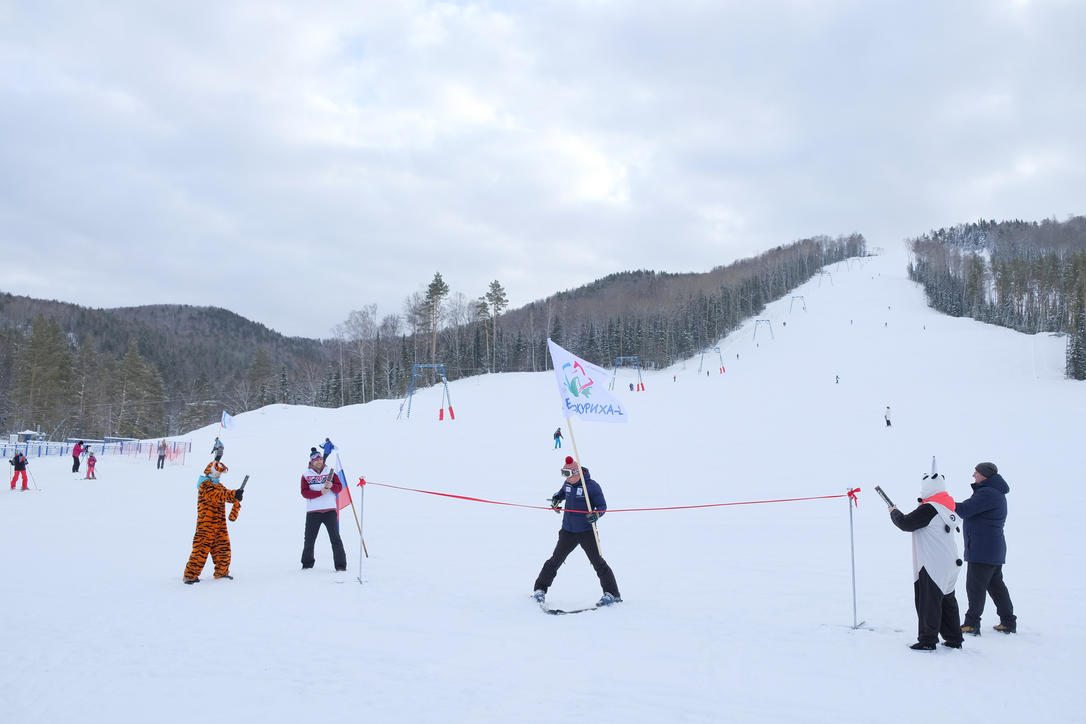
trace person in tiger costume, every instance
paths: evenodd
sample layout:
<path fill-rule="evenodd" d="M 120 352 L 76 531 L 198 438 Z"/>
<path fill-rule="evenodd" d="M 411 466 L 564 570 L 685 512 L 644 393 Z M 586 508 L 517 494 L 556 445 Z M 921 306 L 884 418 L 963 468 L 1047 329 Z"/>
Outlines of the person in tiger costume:
<path fill-rule="evenodd" d="M 192 552 L 184 572 L 184 584 L 197 583 L 209 553 L 214 564 L 214 578 L 232 579 L 229 570 L 231 554 L 224 504 L 231 503 L 230 520 L 236 520 L 244 490 L 228 490 L 219 480 L 228 469 L 221 461 L 213 461 L 206 466 L 198 482 L 197 523 Z"/>

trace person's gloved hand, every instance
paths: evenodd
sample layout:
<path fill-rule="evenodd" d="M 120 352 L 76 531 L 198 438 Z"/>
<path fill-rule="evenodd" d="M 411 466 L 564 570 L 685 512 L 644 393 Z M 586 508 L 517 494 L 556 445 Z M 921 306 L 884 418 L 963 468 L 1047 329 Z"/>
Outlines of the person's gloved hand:
<path fill-rule="evenodd" d="M 551 507 L 556 513 L 561 513 L 562 511 L 560 506 L 562 498 L 557 494 L 550 499 Z"/>
<path fill-rule="evenodd" d="M 235 490 L 235 500 L 239 502 L 241 502 L 243 498 L 244 490 L 239 488 L 239 489 Z"/>
<path fill-rule="evenodd" d="M 591 524 L 593 524 L 600 518 L 601 514 L 597 512 L 590 512 L 585 515 L 585 519 Z"/>

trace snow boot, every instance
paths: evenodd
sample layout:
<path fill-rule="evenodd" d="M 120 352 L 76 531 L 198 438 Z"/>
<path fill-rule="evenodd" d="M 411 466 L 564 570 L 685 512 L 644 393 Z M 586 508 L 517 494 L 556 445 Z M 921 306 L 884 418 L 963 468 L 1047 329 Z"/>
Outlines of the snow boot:
<path fill-rule="evenodd" d="M 541 604 L 545 602 L 545 591 L 541 590 L 535 590 L 533 594 L 533 598 L 539 603 Z"/>
<path fill-rule="evenodd" d="M 917 651 L 932 651 L 936 650 L 936 645 L 933 643 L 924 643 L 918 642 L 909 646 L 910 649 Z"/>
<path fill-rule="evenodd" d="M 199 578 L 186 578 L 182 581 L 187 585 L 189 585 L 194 584 L 200 582 Z"/>
<path fill-rule="evenodd" d="M 622 599 L 606 591 L 596 605 L 599 606 L 608 606 L 622 601 Z"/>
<path fill-rule="evenodd" d="M 999 631 L 1005 634 L 1011 634 L 1016 633 L 1016 624 L 1010 625 L 1006 625 L 1002 623 L 994 626 L 994 630 Z"/>
<path fill-rule="evenodd" d="M 981 634 L 979 626 L 963 625 L 960 629 L 963 634 L 967 634 L 975 636 L 980 636 Z"/>
<path fill-rule="evenodd" d="M 942 644 L 944 646 L 953 649 L 962 649 L 962 642 L 943 641 Z"/>

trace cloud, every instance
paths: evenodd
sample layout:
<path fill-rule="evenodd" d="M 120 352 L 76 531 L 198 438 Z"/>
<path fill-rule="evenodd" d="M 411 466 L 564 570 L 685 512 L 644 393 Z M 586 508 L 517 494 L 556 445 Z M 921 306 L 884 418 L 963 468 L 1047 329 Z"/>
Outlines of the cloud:
<path fill-rule="evenodd" d="M 222 305 L 288 334 L 325 335 L 354 308 L 377 302 L 379 316 L 400 311 L 402 300 L 440 271 L 453 289 L 477 298 L 492 278 L 503 281 L 515 306 L 623 269 L 704 270 L 804 236 L 861 232 L 883 247 L 930 228 L 982 217 L 1036 217 L 1082 213 L 1086 150 L 1081 132 L 1086 54 L 1075 35 L 1086 19 L 1080 4 L 1055 2 L 869 3 L 853 2 L 659 3 L 324 3 L 312 6 L 269 2 L 71 6 L 47 3 L 8 5 L 0 32 L 0 65 L 20 71 L 0 75 L 0 200 L 0 289 L 97 306 L 180 303 Z M 80 260 L 81 271 L 41 273 L 42 257 Z"/>

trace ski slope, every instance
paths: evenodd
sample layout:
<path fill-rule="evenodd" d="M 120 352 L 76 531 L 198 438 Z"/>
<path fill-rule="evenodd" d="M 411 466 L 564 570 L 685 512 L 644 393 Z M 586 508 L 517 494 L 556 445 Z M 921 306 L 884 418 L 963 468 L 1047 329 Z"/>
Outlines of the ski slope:
<path fill-rule="evenodd" d="M 0 493 L 0 544 L 5 622 L 0 632 L 0 719 L 6 722 L 720 722 L 912 722 L 935 707 L 953 722 L 1083 722 L 1080 668 L 1086 637 L 1079 625 L 1086 555 L 1075 531 L 1084 501 L 1080 441 L 1086 425 L 1086 385 L 1062 379 L 1063 341 L 937 315 L 906 275 L 904 253 L 842 263 L 795 291 L 807 305 L 784 298 L 765 309 L 774 337 L 750 323 L 720 342 L 726 374 L 713 353 L 698 372 L 699 358 L 645 376 L 646 392 L 628 392 L 633 373 L 620 370 L 615 391 L 629 407 L 629 425 L 574 424 L 577 449 L 614 508 L 643 508 L 840 495 L 852 486 L 863 489 L 854 516 L 857 613 L 864 626 L 853 628 L 849 514 L 846 498 L 609 514 L 599 524 L 603 554 L 616 573 L 624 603 L 574 616 L 544 616 L 530 598 L 533 580 L 554 546 L 560 518 L 548 510 L 501 506 L 369 486 L 364 495 L 364 531 L 370 557 L 360 561 L 358 534 L 348 509 L 341 522 L 351 571 L 335 574 L 326 535 L 318 540 L 316 569 L 299 570 L 305 507 L 297 489 L 310 447 L 331 436 L 352 479 L 539 506 L 561 486 L 558 469 L 573 440 L 553 451 L 551 434 L 561 421 L 553 372 L 488 375 L 449 385 L 457 419 L 437 421 L 441 387 L 424 390 L 413 401 L 411 420 L 397 420 L 398 400 L 332 410 L 275 405 L 238 416 L 230 432 L 215 426 L 195 431 L 187 466 L 156 471 L 154 461 L 101 457 L 95 482 L 77 479 L 67 458 L 30 460 L 40 493 Z M 974 464 L 992 459 L 1010 485 L 1006 575 L 1021 631 L 1008 637 L 990 630 L 998 620 L 989 601 L 980 638 L 968 638 L 962 651 L 915 652 L 910 536 L 895 528 L 872 488 L 878 483 L 908 512 L 934 454 L 954 499 L 967 498 Z M 195 524 L 195 484 L 215 434 L 225 441 L 228 488 L 251 475 L 239 521 L 230 524 L 235 581 L 212 581 L 210 561 L 199 585 L 180 583 Z M 601 592 L 583 553 L 575 551 L 560 571 L 547 602 L 566 609 L 593 603 Z M 957 598 L 966 606 L 963 570 Z"/>

